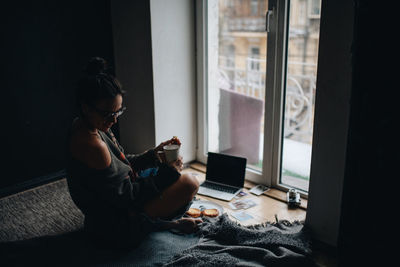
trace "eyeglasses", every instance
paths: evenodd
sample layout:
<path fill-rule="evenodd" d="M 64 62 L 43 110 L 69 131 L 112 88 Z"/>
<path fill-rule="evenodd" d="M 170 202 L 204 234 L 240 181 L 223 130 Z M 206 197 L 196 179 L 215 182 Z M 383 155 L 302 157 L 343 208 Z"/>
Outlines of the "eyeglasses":
<path fill-rule="evenodd" d="M 92 108 L 102 116 L 103 116 L 104 120 L 108 120 L 106 121 L 113 120 L 115 118 L 117 118 L 123 114 L 123 113 L 126 109 L 126 107 L 123 107 L 119 110 L 115 112 L 111 112 L 102 110 L 99 109 L 94 106 L 91 106 Z"/>

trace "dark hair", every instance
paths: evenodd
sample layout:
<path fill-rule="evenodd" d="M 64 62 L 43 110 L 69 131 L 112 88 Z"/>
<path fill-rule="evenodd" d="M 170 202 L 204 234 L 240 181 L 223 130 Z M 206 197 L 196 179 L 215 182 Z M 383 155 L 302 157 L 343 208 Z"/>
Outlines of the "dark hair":
<path fill-rule="evenodd" d="M 94 105 L 96 101 L 106 98 L 113 98 L 119 95 L 123 96 L 125 92 L 123 91 L 121 86 L 118 80 L 112 75 L 107 72 L 107 62 L 102 58 L 98 57 L 94 57 L 90 59 L 84 72 L 84 76 L 79 82 L 77 88 L 76 95 L 78 108 L 81 113 L 81 104 Z"/>

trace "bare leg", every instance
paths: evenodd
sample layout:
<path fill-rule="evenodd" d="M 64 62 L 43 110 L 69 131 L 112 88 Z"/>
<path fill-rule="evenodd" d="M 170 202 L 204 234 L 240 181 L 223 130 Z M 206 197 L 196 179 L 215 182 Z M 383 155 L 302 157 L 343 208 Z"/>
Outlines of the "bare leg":
<path fill-rule="evenodd" d="M 189 174 L 182 174 L 178 180 L 173 184 L 162 192 L 161 198 L 156 198 L 152 200 L 145 204 L 144 209 L 145 213 L 149 216 L 153 218 L 159 217 L 160 218 L 165 218 L 173 215 L 181 208 L 189 203 L 194 197 L 198 190 L 199 184 L 196 178 Z"/>

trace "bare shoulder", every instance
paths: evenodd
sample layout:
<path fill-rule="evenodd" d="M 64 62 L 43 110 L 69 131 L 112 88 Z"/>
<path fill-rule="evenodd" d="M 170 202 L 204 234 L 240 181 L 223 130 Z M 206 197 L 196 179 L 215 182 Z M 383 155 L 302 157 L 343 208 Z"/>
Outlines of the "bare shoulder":
<path fill-rule="evenodd" d="M 78 160 L 86 164 L 88 167 L 96 169 L 104 169 L 111 165 L 111 156 L 107 146 L 104 142 L 98 135 L 94 135 L 84 131 L 80 129 L 75 129 L 72 133 L 70 143 L 70 151 L 72 156 Z"/>
<path fill-rule="evenodd" d="M 87 153 L 86 156 L 86 162 L 89 167 L 96 169 L 104 169 L 110 166 L 111 162 L 111 156 L 107 146 L 100 138 L 92 137 L 85 148 Z"/>

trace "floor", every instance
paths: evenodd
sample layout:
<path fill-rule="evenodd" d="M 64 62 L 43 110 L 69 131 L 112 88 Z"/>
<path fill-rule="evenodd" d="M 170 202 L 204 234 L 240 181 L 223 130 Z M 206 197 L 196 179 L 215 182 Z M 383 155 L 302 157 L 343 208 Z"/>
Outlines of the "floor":
<path fill-rule="evenodd" d="M 243 191 L 248 194 L 239 199 L 252 199 L 257 205 L 244 211 L 253 217 L 253 218 L 243 221 L 239 221 L 231 215 L 232 213 L 238 211 L 232 209 L 229 204 L 230 202 L 224 201 L 200 195 L 196 195 L 196 199 L 211 201 L 218 204 L 224 208 L 224 212 L 226 212 L 232 220 L 236 221 L 243 225 L 251 225 L 263 223 L 268 221 L 271 222 L 278 220 L 299 221 L 304 221 L 306 217 L 307 202 L 306 198 L 301 200 L 301 207 L 294 209 L 289 209 L 285 201 L 286 197 L 286 193 L 275 189 L 270 189 L 261 196 L 257 196 L 249 193 L 249 189 L 255 185 L 250 182 L 246 181 Z M 332 253 L 328 253 L 324 247 L 318 246 L 313 251 L 313 256 L 318 266 L 338 266 L 336 258 Z M 189 173 L 195 176 L 201 184 L 205 179 L 205 172 L 206 168 L 203 164 L 194 163 L 184 169 L 182 173 Z M 232 202 L 237 199 L 231 201 Z"/>

